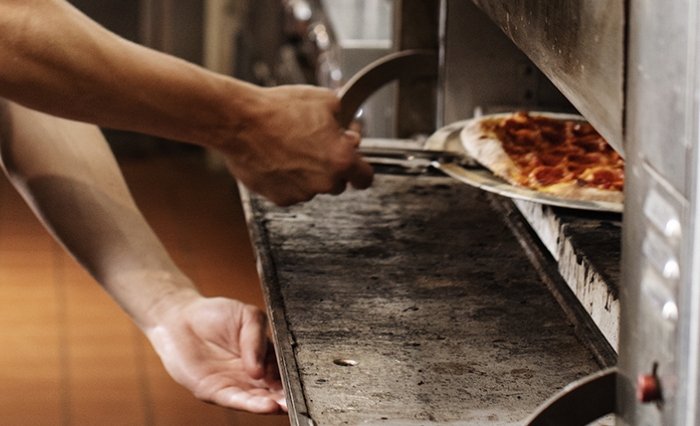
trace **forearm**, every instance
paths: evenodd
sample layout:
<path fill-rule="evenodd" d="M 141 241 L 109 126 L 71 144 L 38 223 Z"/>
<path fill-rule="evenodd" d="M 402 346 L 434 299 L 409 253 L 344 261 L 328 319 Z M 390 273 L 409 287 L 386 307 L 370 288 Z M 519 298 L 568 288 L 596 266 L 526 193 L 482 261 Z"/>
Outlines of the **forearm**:
<path fill-rule="evenodd" d="M 176 140 L 210 146 L 218 144 L 217 135 L 225 133 L 229 138 L 255 109 L 261 89 L 245 83 L 213 73 L 168 55 L 159 53 L 122 39 L 96 24 L 64 0 L 0 0 L 0 63 L 8 65 L 0 66 L 0 95 L 30 108 L 71 119 L 89 122 L 108 127 L 141 132 Z"/>
<path fill-rule="evenodd" d="M 48 229 L 75 257 L 135 321 L 144 329 L 154 326 L 161 310 L 183 298 L 197 297 L 197 292 L 190 280 L 179 271 L 135 205 L 109 148 L 96 127 L 51 117 L 13 104 L 3 103 L 3 121 L 12 123 L 0 137 L 0 150 L 3 166 L 13 182 Z"/>
<path fill-rule="evenodd" d="M 124 40 L 97 25 L 63 0 L 0 0 L 0 95 L 26 107 L 57 116 L 114 128 L 139 132 L 216 149 L 222 152 L 233 175 L 248 187 L 282 206 L 308 200 L 319 193 L 341 194 L 349 183 L 356 188 L 366 188 L 371 184 L 373 170 L 358 154 L 359 135 L 342 130 L 336 119 L 340 106 L 338 97 L 328 89 L 306 86 L 283 86 L 272 88 L 260 88 L 204 69 Z"/>

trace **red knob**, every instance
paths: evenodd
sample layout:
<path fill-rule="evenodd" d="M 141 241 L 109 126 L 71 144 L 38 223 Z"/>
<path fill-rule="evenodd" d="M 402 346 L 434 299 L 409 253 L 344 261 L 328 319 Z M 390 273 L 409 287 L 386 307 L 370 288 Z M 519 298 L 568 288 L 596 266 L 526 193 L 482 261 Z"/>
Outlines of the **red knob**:
<path fill-rule="evenodd" d="M 637 391 L 636 395 L 639 401 L 643 403 L 647 403 L 660 400 L 662 396 L 659 382 L 657 377 L 654 375 L 648 374 L 650 375 L 639 375 L 637 381 Z"/>

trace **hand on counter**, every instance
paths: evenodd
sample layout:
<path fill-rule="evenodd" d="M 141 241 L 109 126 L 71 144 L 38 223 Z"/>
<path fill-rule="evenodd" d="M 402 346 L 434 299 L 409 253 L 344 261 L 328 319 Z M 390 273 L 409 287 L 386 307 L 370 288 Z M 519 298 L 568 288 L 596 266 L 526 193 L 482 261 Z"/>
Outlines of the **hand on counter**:
<path fill-rule="evenodd" d="M 283 413 L 287 408 L 274 354 L 274 350 L 266 335 L 266 316 L 257 308 L 231 299 L 219 298 L 208 299 L 196 296 L 167 309 L 161 316 L 158 325 L 145 331 L 170 375 L 179 383 L 191 391 L 197 398 L 225 407 L 257 413 Z"/>
<path fill-rule="evenodd" d="M 331 90 L 316 87 L 299 85 L 259 89 L 258 101 L 250 106 L 241 130 L 229 141 L 222 143 L 222 150 L 227 156 L 230 171 L 250 189 L 283 206 L 309 200 L 319 193 L 338 195 L 346 189 L 348 183 L 358 189 L 368 188 L 373 180 L 373 168 L 362 159 L 357 150 L 361 136 L 355 132 L 344 130 L 338 125 L 339 100 Z"/>
<path fill-rule="evenodd" d="M 266 338 L 266 318 L 259 309 L 234 300 L 222 298 L 208 299 L 201 296 L 193 283 L 175 264 L 137 207 L 120 172 L 119 166 L 99 129 L 94 126 L 50 116 L 0 99 L 0 165 L 46 228 L 94 278 L 147 335 L 173 378 L 200 398 L 223 406 L 260 413 L 274 413 L 286 410 L 284 397 L 277 372 L 273 349 Z"/>

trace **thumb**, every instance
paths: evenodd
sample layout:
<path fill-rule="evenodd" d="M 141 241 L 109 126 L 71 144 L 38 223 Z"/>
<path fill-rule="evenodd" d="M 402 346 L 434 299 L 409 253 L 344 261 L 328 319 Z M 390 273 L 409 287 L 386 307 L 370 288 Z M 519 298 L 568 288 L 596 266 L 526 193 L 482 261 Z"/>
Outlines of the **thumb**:
<path fill-rule="evenodd" d="M 374 171 L 371 165 L 361 158 L 358 153 L 358 155 L 349 177 L 348 176 L 348 180 L 353 187 L 357 189 L 365 189 L 371 186 L 373 179 L 374 175 Z"/>

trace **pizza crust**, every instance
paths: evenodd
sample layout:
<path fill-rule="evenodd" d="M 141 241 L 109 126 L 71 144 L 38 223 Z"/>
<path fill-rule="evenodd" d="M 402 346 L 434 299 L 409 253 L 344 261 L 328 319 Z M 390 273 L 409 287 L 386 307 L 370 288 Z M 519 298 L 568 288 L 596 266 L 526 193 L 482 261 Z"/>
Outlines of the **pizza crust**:
<path fill-rule="evenodd" d="M 460 135 L 462 144 L 469 156 L 488 169 L 495 175 L 505 180 L 511 185 L 523 187 L 514 176 L 520 176 L 520 169 L 503 148 L 503 146 L 494 131 L 490 130 L 496 126 L 504 119 L 510 118 L 513 114 L 499 114 L 471 120 L 463 128 Z M 562 198 L 589 201 L 599 201 L 617 203 L 623 203 L 623 191 L 584 187 L 578 185 L 576 181 L 569 181 L 540 187 L 536 189 L 524 187 L 533 191 L 548 194 Z"/>
<path fill-rule="evenodd" d="M 570 181 L 540 188 L 539 192 L 551 194 L 559 197 L 564 198 L 588 201 L 599 201 L 619 203 L 623 203 L 623 194 L 621 191 L 605 190 L 595 188 L 583 187 L 579 186 L 576 182 Z"/>
<path fill-rule="evenodd" d="M 517 182 L 511 177 L 519 170 L 515 163 L 505 151 L 501 143 L 494 134 L 490 134 L 486 129 L 486 119 L 476 119 L 468 122 L 461 131 L 461 138 L 462 144 L 469 156 L 485 167 L 486 167 L 497 176 L 504 179 L 510 184 L 517 185 Z M 490 120 L 501 120 L 496 118 L 489 119 Z"/>

